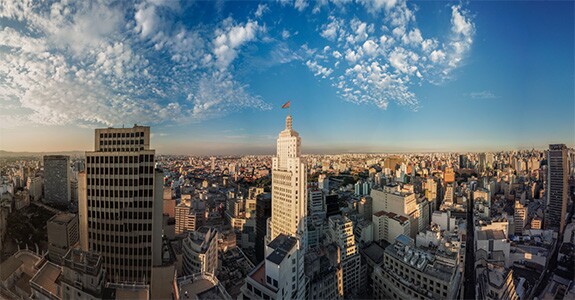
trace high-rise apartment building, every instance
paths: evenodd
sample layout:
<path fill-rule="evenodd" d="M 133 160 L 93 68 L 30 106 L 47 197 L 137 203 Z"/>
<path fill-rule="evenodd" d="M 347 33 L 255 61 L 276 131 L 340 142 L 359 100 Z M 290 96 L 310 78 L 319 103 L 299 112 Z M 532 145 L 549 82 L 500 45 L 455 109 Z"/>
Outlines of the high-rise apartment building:
<path fill-rule="evenodd" d="M 243 298 L 252 299 L 256 298 L 271 299 L 304 299 L 306 295 L 307 279 L 304 268 L 304 257 L 307 246 L 307 177 L 306 166 L 301 158 L 301 140 L 298 133 L 292 129 L 292 118 L 289 114 L 286 119 L 286 128 L 281 131 L 277 140 L 277 154 L 272 161 L 272 182 L 271 215 L 267 230 L 266 238 L 265 259 L 246 277 L 242 292 Z"/>
<path fill-rule="evenodd" d="M 546 229 L 557 229 L 561 235 L 565 225 L 566 212 L 568 199 L 568 183 L 569 169 L 567 155 L 567 147 L 563 144 L 550 144 L 547 158 L 548 162 L 547 193 L 547 207 L 546 207 L 544 223 Z"/>
<path fill-rule="evenodd" d="M 326 210 L 324 198 L 324 191 L 316 187 L 310 187 L 308 190 L 308 215 L 313 216 L 315 215 L 320 216 L 325 216 Z"/>
<path fill-rule="evenodd" d="M 361 257 L 355 240 L 353 223 L 349 218 L 340 215 L 337 215 L 329 217 L 329 233 L 333 242 L 335 242 L 340 249 L 342 270 L 343 286 L 343 292 L 345 296 L 357 295 L 362 292 L 362 287 L 363 279 L 361 275 Z"/>
<path fill-rule="evenodd" d="M 100 253 L 110 281 L 116 283 L 150 283 L 152 265 L 161 264 L 163 189 L 162 190 L 163 174 L 155 170 L 154 162 L 155 150 L 150 149 L 150 128 L 136 125 L 132 128 L 117 128 L 95 129 L 95 151 L 86 152 L 86 173 L 79 173 L 79 206 L 81 245 L 84 250 Z"/>
<path fill-rule="evenodd" d="M 267 221 L 271 216 L 271 193 L 264 193 L 257 196 L 256 205 L 256 231 L 255 250 L 256 258 L 257 262 L 261 262 L 265 259 L 264 255 L 265 245 L 265 239 L 267 227 Z"/>
<path fill-rule="evenodd" d="M 69 156 L 57 155 L 46 155 L 44 158 L 44 202 L 46 203 L 69 204 L 71 200 L 71 190 L 70 181 L 71 173 Z"/>
<path fill-rule="evenodd" d="M 286 119 L 286 126 L 284 130 L 280 132 L 277 142 L 277 154 L 272 161 L 272 213 L 270 225 L 271 232 L 268 233 L 267 242 L 271 241 L 281 233 L 291 236 L 302 238 L 302 241 L 305 246 L 305 235 L 307 208 L 307 177 L 306 166 L 300 157 L 301 153 L 301 139 L 299 135 L 292 127 L 292 118 L 289 114 Z"/>

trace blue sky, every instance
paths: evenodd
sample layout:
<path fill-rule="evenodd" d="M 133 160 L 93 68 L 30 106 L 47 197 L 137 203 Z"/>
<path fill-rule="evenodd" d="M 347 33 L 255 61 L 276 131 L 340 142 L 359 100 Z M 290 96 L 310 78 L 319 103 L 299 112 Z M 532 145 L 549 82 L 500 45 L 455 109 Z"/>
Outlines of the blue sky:
<path fill-rule="evenodd" d="M 501 149 L 542 148 L 551 143 L 575 144 L 575 15 L 574 2 L 498 1 L 455 2 L 386 0 L 260 1 L 101 1 L 90 2 L 52 1 L 41 4 L 0 0 L 0 149 L 18 151 L 90 150 L 93 146 L 93 128 L 139 124 L 152 125 L 152 146 L 162 153 L 203 154 L 272 153 L 287 111 L 279 108 L 286 100 L 291 100 L 294 125 L 303 138 L 304 152 L 488 151 Z"/>

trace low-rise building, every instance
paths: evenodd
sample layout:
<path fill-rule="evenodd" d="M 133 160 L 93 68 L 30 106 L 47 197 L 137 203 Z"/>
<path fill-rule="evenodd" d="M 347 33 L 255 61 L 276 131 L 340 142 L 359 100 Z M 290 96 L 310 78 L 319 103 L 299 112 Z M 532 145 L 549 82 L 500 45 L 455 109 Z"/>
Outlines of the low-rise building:
<path fill-rule="evenodd" d="M 218 245 L 217 247 L 218 234 L 216 228 L 202 227 L 196 231 L 189 233 L 187 237 L 183 240 L 183 268 L 184 274 L 189 275 L 200 273 L 216 274 L 218 269 Z"/>
<path fill-rule="evenodd" d="M 48 245 L 48 256 L 51 261 L 60 264 L 63 256 L 65 256 L 69 249 L 78 243 L 79 239 L 79 234 L 78 219 L 77 215 L 69 213 L 60 213 L 55 215 L 47 221 Z"/>
<path fill-rule="evenodd" d="M 458 259 L 459 248 L 449 248 L 445 247 L 431 248 L 415 247 L 412 239 L 404 235 L 399 235 L 393 245 L 387 247 L 384 252 L 383 267 L 376 266 L 372 274 L 374 295 L 375 299 L 455 299 L 459 291 L 461 282 L 461 270 Z"/>
<path fill-rule="evenodd" d="M 378 212 L 374 213 L 372 218 L 373 222 L 373 240 L 377 242 L 383 240 L 389 243 L 393 243 L 396 237 L 402 234 L 409 236 L 410 234 L 410 227 L 411 229 L 410 221 L 407 217 L 395 214 L 395 213 L 383 211 Z"/>

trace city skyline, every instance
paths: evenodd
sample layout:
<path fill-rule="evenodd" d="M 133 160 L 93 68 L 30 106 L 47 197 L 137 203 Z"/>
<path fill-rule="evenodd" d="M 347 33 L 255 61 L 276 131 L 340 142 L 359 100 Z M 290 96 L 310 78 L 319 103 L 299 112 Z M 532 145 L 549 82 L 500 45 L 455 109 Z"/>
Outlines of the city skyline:
<path fill-rule="evenodd" d="M 336 1 L 231 2 L 122 2 L 109 5 L 103 1 L 85 5 L 77 2 L 66 9 L 56 5 L 21 10 L 21 6 L 3 5 L 0 9 L 0 51 L 4 55 L 0 62 L 0 100 L 2 107 L 0 151 L 88 151 L 93 145 L 93 128 L 131 126 L 135 123 L 152 127 L 153 147 L 161 154 L 273 154 L 274 142 L 287 112 L 279 106 L 291 99 L 293 116 L 306 143 L 302 148 L 303 153 L 483 151 L 543 148 L 559 142 L 574 148 L 575 127 L 573 2 L 567 2 L 430 2 L 395 1 L 344 3 Z"/>

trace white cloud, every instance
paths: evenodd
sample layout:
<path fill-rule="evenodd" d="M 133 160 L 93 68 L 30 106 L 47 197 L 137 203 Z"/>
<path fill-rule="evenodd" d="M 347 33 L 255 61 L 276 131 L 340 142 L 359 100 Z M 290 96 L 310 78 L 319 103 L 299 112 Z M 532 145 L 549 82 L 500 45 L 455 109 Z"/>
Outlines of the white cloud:
<path fill-rule="evenodd" d="M 247 86 L 236 80 L 229 68 L 242 46 L 256 39 L 257 33 L 263 30 L 256 22 L 249 20 L 243 23 L 228 19 L 219 23 L 217 33 L 203 29 L 187 28 L 181 24 L 173 24 L 163 13 L 177 14 L 180 8 L 178 2 L 157 0 L 139 3 L 130 8 L 130 3 L 113 3 L 103 0 L 70 4 L 65 1 L 48 3 L 36 2 L 7 3 L 0 5 L 0 17 L 11 21 L 0 30 L 0 48 L 4 48 L 0 62 L 0 102 L 3 107 L 13 107 L 10 118 L 2 118 L 2 127 L 36 124 L 91 126 L 115 126 L 126 123 L 139 123 L 156 124 L 169 121 L 182 122 L 198 121 L 227 114 L 245 108 L 268 109 L 269 105 L 256 96 L 249 94 Z"/>
<path fill-rule="evenodd" d="M 305 10 L 306 6 L 307 8 L 309 4 L 306 0 L 295 0 L 294 6 L 297 10 L 301 12 L 301 11 Z"/>
<path fill-rule="evenodd" d="M 340 30 L 341 22 L 340 20 L 332 16 L 329 17 L 330 23 L 327 24 L 322 26 L 322 30 L 320 34 L 323 37 L 331 41 L 334 41 L 338 36 L 338 31 Z"/>
<path fill-rule="evenodd" d="M 319 34 L 327 40 L 332 56 L 314 53 L 311 61 L 318 61 L 335 67 L 328 77 L 343 99 L 355 103 L 370 103 L 385 109 L 390 101 L 416 110 L 418 106 L 417 98 L 410 88 L 425 81 L 436 84 L 450 78 L 451 71 L 459 66 L 470 49 L 474 33 L 474 26 L 466 11 L 460 6 L 453 6 L 451 14 L 451 25 L 448 37 L 443 39 L 426 36 L 417 25 L 415 13 L 405 0 L 389 1 L 358 1 L 379 21 L 377 28 L 366 20 L 355 17 L 350 20 L 341 19 L 335 14 L 330 15 L 327 22 L 318 28 Z M 315 76 L 321 76 L 318 72 L 314 71 Z M 321 3 L 326 6 L 327 0 Z"/>
<path fill-rule="evenodd" d="M 368 55 L 369 55 L 373 56 L 377 54 L 378 46 L 373 40 L 368 40 L 366 41 L 365 41 L 362 47 L 363 47 L 363 51 Z"/>
<path fill-rule="evenodd" d="M 257 8 L 255 14 L 254 14 L 256 18 L 261 18 L 265 12 L 269 11 L 269 8 L 267 4 L 264 4 L 260 3 Z"/>
<path fill-rule="evenodd" d="M 284 31 L 283 29 L 281 35 L 283 39 L 288 39 L 291 35 L 289 31 L 284 29 Z"/>
<path fill-rule="evenodd" d="M 307 62 L 306 60 L 306 66 L 311 70 L 314 72 L 314 76 L 321 76 L 322 78 L 326 78 L 332 74 L 333 70 L 329 68 L 321 66 L 317 62 L 308 60 Z"/>
<path fill-rule="evenodd" d="M 374 13 L 374 14 L 379 12 L 383 9 L 388 10 L 395 6 L 398 1 L 396 0 L 357 0 L 357 2 L 365 6 L 369 13 Z"/>
<path fill-rule="evenodd" d="M 470 97 L 474 99 L 494 99 L 498 97 L 490 91 L 484 90 L 486 91 L 477 92 L 473 92 L 469 94 Z"/>
<path fill-rule="evenodd" d="M 223 22 L 229 24 L 223 28 L 217 29 L 215 33 L 216 37 L 213 41 L 213 52 L 216 58 L 218 67 L 221 69 L 226 69 L 237 56 L 237 49 L 247 42 L 253 41 L 256 37 L 257 32 L 261 29 L 256 21 L 250 21 L 245 24 L 232 25 L 230 21 L 225 21 Z"/>

